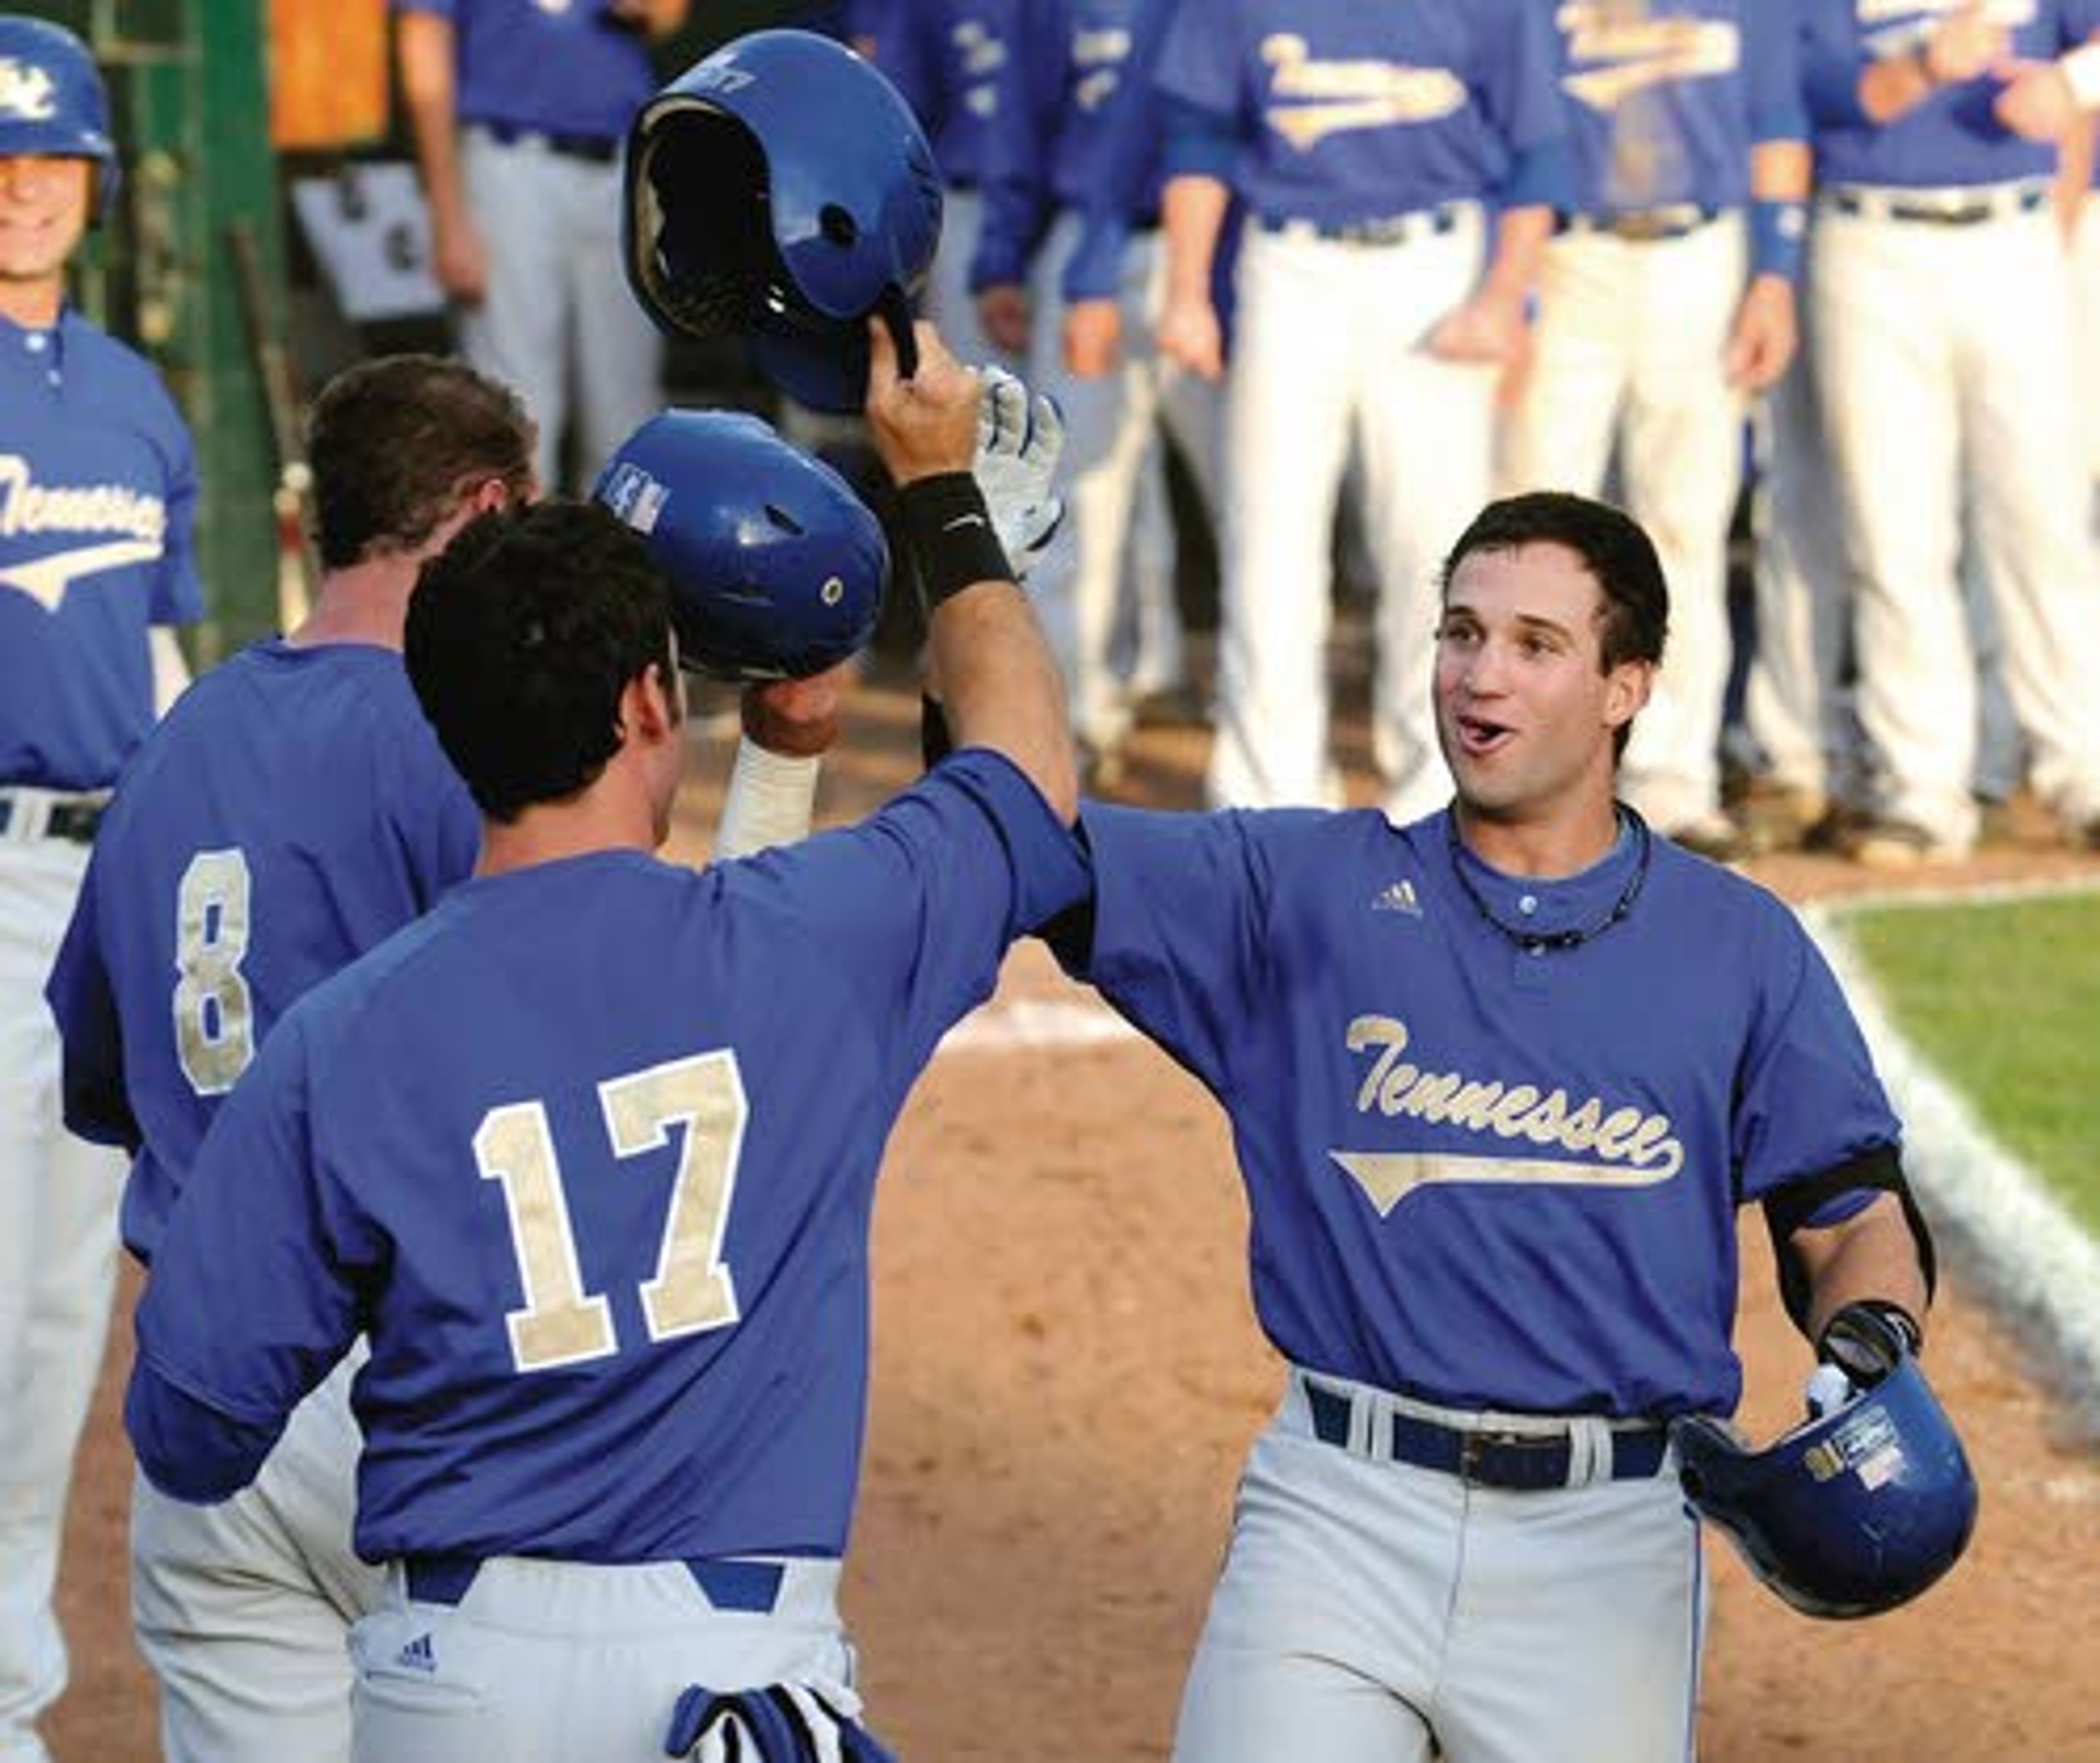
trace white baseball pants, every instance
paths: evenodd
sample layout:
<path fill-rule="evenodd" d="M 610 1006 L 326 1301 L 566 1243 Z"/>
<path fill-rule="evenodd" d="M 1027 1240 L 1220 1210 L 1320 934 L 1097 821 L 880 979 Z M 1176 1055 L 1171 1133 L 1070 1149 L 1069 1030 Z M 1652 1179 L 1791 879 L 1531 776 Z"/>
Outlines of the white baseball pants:
<path fill-rule="evenodd" d="M 1207 785 L 1212 805 L 1335 804 L 1328 744 L 1331 540 L 1337 495 L 1352 433 L 1360 447 L 1366 544 L 1381 573 L 1372 721 L 1375 759 L 1394 820 L 1418 818 L 1449 799 L 1431 703 L 1437 573 L 1445 552 L 1487 500 L 1492 475 L 1494 369 L 1438 360 L 1424 346 L 1430 329 L 1472 293 L 1485 263 L 1483 218 L 1468 205 L 1451 230 L 1392 245 L 1363 245 L 1249 227 L 1238 264 L 1238 325 L 1226 390 L 1223 457 L 1230 491 L 1221 505 L 1221 617 L 1216 732 Z"/>
<path fill-rule="evenodd" d="M 390 1565 L 382 1606 L 354 1629 L 355 1754 L 358 1763 L 554 1763 L 659 1756 L 679 1693 L 695 1681 L 718 1691 L 789 1680 L 852 1688 L 855 1662 L 836 1609 L 836 1562 L 803 1560 L 785 1562 L 780 1593 L 770 1614 L 715 1609 L 683 1563 L 607 1567 L 503 1557 L 484 1563 L 455 1606 L 414 1598 L 404 1567 Z"/>
<path fill-rule="evenodd" d="M 351 1754 L 351 1625 L 379 1604 L 384 1574 L 356 1557 L 351 1542 L 360 1434 L 350 1408 L 350 1384 L 366 1355 L 362 1342 L 297 1409 L 254 1483 L 222 1505 L 201 1507 L 169 1498 L 136 1476 L 132 1518 L 133 1606 L 138 1646 L 161 1686 L 161 1743 L 165 1763 L 348 1763 Z"/>
<path fill-rule="evenodd" d="M 2100 717 L 2078 672 L 2100 627 L 2100 577 L 2087 526 L 2089 496 L 2076 403 L 2070 271 L 2048 206 L 1961 227 L 1842 213 L 1828 199 L 1818 205 L 1814 291 L 1818 388 L 1855 565 L 1860 719 L 1880 773 L 1877 805 L 1957 850 L 1974 842 L 1978 712 L 1976 667 L 1960 581 L 1962 511 L 1997 619 L 2005 685 L 2028 747 L 2033 788 L 2062 816 L 2077 822 L 2100 812 Z"/>
<path fill-rule="evenodd" d="M 610 454 L 661 406 L 662 338 L 627 284 L 622 237 L 622 167 L 558 155 L 529 137 L 504 143 L 471 126 L 461 132 L 461 159 L 465 192 L 488 249 L 488 286 L 483 301 L 459 315 L 461 350 L 472 364 L 514 389 L 539 427 L 535 461 L 543 490 L 562 488 L 558 470 L 562 436 L 573 421 L 580 487 L 587 490 Z"/>
<path fill-rule="evenodd" d="M 1705 1598 L 1699 1532 L 1671 1474 L 1561 1489 L 1504 1492 L 1319 1441 L 1312 1434 L 1302 1386 L 1295 1376 L 1277 1418 L 1253 1448 L 1240 1483 L 1231 1543 L 1184 1693 L 1174 1763 L 1274 1763 L 1288 1757 L 1337 1763 L 1682 1763 L 1691 1756 Z"/>
<path fill-rule="evenodd" d="M 58 838 L 0 838 L 0 1763 L 46 1763 L 35 1722 L 63 1692 L 68 1674 L 66 1650 L 52 1603 L 72 1467 L 104 1351 L 113 1292 L 125 1160 L 119 1153 L 76 1139 L 61 1124 L 60 1042 L 42 993 L 86 871 L 89 848 Z"/>
<path fill-rule="evenodd" d="M 1560 488 L 1591 496 L 1600 492 L 1617 447 L 1619 494 L 1655 543 L 1670 591 L 1669 639 L 1652 697 L 1635 722 L 1621 770 L 1622 791 L 1651 821 L 1666 829 L 1710 817 L 1719 809 L 1718 747 L 1732 650 L 1727 602 L 1727 536 L 1741 478 L 1745 400 L 1725 380 L 1725 353 L 1747 274 L 1747 240 L 1739 212 L 1673 240 L 1635 243 L 1600 232 L 1566 232 L 1551 240 L 1541 264 L 1531 372 L 1503 434 L 1502 492 Z"/>
<path fill-rule="evenodd" d="M 1207 490 L 1215 443 L 1215 390 L 1166 359 L 1158 350 L 1155 328 L 1163 293 L 1165 258 L 1156 235 L 1136 235 L 1126 251 L 1120 294 L 1121 345 L 1117 369 L 1098 378 L 1079 379 L 1065 368 L 1063 348 L 1064 303 L 1048 292 L 1081 231 L 1082 216 L 1068 209 L 1054 221 L 1040 255 L 1039 306 L 1031 341 L 1030 383 L 1056 398 L 1064 417 L 1067 508 L 1064 527 L 1030 573 L 1029 589 L 1069 688 L 1074 734 L 1098 748 L 1113 747 L 1127 734 L 1135 694 L 1180 681 L 1184 674 L 1182 632 L 1175 591 L 1176 541 L 1166 484 L 1161 421 L 1167 421 Z M 1115 638 L 1125 622 L 1133 636 L 1127 675 L 1116 665 Z"/>

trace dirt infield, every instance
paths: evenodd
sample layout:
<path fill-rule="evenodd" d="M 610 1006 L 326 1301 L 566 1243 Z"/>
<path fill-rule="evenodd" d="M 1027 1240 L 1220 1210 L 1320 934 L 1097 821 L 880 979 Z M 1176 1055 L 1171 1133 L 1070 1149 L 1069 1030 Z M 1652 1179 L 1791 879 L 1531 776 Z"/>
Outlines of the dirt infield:
<path fill-rule="evenodd" d="M 1110 1763 L 1167 1756 L 1179 1685 L 1226 1533 L 1234 1474 L 1280 1389 L 1279 1366 L 1255 1329 L 1246 1294 L 1244 1205 L 1215 1107 L 1162 1055 L 1114 1028 L 1031 948 L 1012 959 L 999 998 L 936 1059 L 892 1141 L 876 1216 L 876 1363 L 867 1467 L 846 1593 L 876 1727 L 913 1763 L 1056 1756 Z M 1866 1624 L 1818 1624 L 1792 1615 L 1715 1549 L 1716 1608 L 1702 1702 L 1702 1757 L 1713 1763 L 1815 1757 L 1870 1763 L 2100 1759 L 2100 1456 L 2063 1442 L 2046 1392 L 2027 1379 L 2024 1351 L 1970 1301 L 1957 1263 L 1935 1310 L 1929 1366 L 1971 1450 L 1983 1492 L 1978 1540 L 1955 1575 L 1913 1607 Z M 151 1687 L 130 1644 L 124 1562 L 130 1469 L 117 1408 L 130 1353 L 128 1285 L 76 1492 L 60 1598 L 75 1655 L 73 1686 L 48 1726 L 60 1763 L 131 1763 L 156 1756 Z M 855 815 L 907 774 L 916 710 L 907 692 L 864 688 L 827 775 L 824 817 Z M 1791 1409 L 1807 1357 L 1772 1302 L 1762 1229 L 1751 1223 L 1740 1338 L 1750 1372 L 1745 1423 L 1762 1436 Z M 1202 737 L 1166 729 L 1142 736 L 1126 789 L 1162 805 L 1193 805 Z M 2030 829 L 2027 841 L 1978 860 L 1979 879 L 2080 870 Z M 700 855 L 725 751 L 710 740 L 680 826 L 681 853 Z M 1795 898 L 1858 884 L 1836 864 L 1798 858 L 1756 872 Z"/>

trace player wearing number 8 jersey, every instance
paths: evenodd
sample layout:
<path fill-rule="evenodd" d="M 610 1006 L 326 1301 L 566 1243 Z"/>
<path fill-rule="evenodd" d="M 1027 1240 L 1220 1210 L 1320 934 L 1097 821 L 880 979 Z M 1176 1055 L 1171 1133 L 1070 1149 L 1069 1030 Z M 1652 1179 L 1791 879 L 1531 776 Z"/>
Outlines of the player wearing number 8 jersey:
<path fill-rule="evenodd" d="M 202 677 L 134 759 L 108 813 L 48 990 L 64 1037 L 66 1116 L 75 1131 L 134 1153 L 121 1219 L 126 1247 L 149 1267 L 210 1121 L 281 1015 L 301 996 L 430 906 L 472 870 L 479 818 L 417 707 L 400 660 L 403 621 L 418 566 L 475 513 L 523 499 L 532 489 L 533 426 L 510 392 L 458 363 L 404 355 L 354 367 L 323 390 L 309 425 L 323 578 L 314 616 L 292 634 L 255 644 Z M 349 1756 L 348 1624 L 377 1598 L 378 1578 L 349 1545 L 357 1435 L 347 1408 L 348 1361 L 300 1412 L 256 1488 L 219 1510 L 197 1511 L 138 1481 L 133 1501 L 134 1610 L 139 1646 L 162 1685 L 162 1750 L 170 1763 L 257 1763 L 290 1755 L 324 1763 Z"/>
<path fill-rule="evenodd" d="M 695 1677 L 720 1690 L 781 1681 L 824 1685 L 852 1712 L 853 1660 L 833 1601 L 855 1486 L 866 1392 L 868 1214 L 885 1132 L 942 1032 L 990 990 L 1010 939 L 1085 888 L 1061 690 L 1034 624 L 960 474 L 976 442 L 977 384 L 921 327 L 919 372 L 907 383 L 876 325 L 868 412 L 929 584 L 931 650 L 964 750 L 866 824 L 701 874 L 659 862 L 686 747 L 667 592 L 642 542 L 604 512 L 560 503 L 470 527 L 421 580 L 407 631 L 411 679 L 485 817 L 479 871 L 427 916 L 314 993 L 284 1020 L 215 1124 L 159 1252 L 143 1306 L 127 1420 L 147 1474 L 179 1497 L 216 1501 L 248 1479 L 289 1413 L 362 1325 L 372 1347 L 352 1396 L 366 1438 L 359 1481 L 358 1549 L 389 1567 L 385 1605 L 355 1630 L 357 1755 L 369 1760 L 659 1756 L 679 1693 Z"/>

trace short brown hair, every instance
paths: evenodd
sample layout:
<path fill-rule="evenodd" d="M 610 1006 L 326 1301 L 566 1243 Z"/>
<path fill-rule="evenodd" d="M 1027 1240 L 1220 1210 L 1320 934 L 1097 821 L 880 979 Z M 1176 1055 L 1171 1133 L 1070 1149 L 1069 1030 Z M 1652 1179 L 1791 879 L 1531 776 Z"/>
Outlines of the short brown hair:
<path fill-rule="evenodd" d="M 386 550 L 412 551 L 428 540 L 466 491 L 479 480 L 501 479 L 519 500 L 531 490 L 535 425 L 513 391 L 462 363 L 429 355 L 406 354 L 377 358 L 344 370 L 329 382 L 315 400 L 307 425 L 307 456 L 313 474 L 317 545 L 324 567 L 342 568 Z"/>

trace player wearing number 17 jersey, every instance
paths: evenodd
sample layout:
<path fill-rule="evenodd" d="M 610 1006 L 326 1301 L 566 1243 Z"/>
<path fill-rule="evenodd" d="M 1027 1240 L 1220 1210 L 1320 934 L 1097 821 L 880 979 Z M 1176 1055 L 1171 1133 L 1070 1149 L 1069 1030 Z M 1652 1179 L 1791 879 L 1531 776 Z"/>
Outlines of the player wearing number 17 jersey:
<path fill-rule="evenodd" d="M 914 529 L 950 535 L 921 547 L 933 659 L 964 751 L 864 824 L 699 874 L 660 862 L 686 747 L 667 591 L 642 541 L 602 510 L 556 504 L 468 527 L 421 579 L 407 628 L 410 677 L 484 816 L 479 870 L 430 914 L 314 993 L 282 1021 L 214 1125 L 161 1245 L 143 1304 L 127 1417 L 143 1469 L 170 1493 L 209 1503 L 245 1483 L 291 1410 L 362 1327 L 371 1345 L 352 1396 L 364 1434 L 356 1534 L 360 1554 L 389 1565 L 385 1604 L 354 1631 L 360 1758 L 562 1760 L 658 1756 L 681 1690 L 801 1681 L 849 1695 L 854 1666 L 833 1598 L 858 1474 L 867 1362 L 867 1250 L 873 1183 L 889 1127 L 942 1032 L 990 991 L 1010 940 L 1085 888 L 1061 690 L 1023 598 L 968 563 L 989 515 L 960 478 L 976 443 L 977 384 L 922 326 L 919 372 L 907 383 L 878 325 L 868 414 Z"/>

